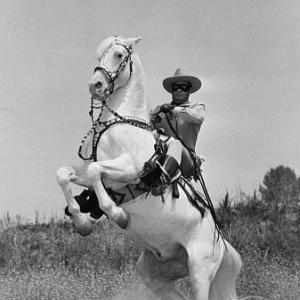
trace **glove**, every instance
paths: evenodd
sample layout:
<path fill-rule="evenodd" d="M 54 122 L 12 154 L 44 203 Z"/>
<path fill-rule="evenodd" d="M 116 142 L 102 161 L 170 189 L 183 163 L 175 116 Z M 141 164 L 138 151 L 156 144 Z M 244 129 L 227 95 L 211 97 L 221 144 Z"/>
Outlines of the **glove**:
<path fill-rule="evenodd" d="M 153 115 L 151 118 L 151 122 L 154 124 L 160 123 L 162 120 L 162 118 L 157 114 Z"/>
<path fill-rule="evenodd" d="M 164 104 L 160 107 L 160 111 L 164 113 L 170 112 L 175 106 L 170 104 Z"/>

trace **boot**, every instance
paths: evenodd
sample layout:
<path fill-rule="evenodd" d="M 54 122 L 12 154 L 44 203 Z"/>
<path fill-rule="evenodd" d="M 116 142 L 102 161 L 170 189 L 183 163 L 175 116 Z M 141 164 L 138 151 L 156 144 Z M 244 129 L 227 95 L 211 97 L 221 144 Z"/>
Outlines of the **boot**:
<path fill-rule="evenodd" d="M 150 186 L 160 177 L 162 172 L 158 164 L 154 161 L 147 161 L 144 165 L 143 169 L 140 173 L 138 177 L 139 177 L 139 179 L 147 185 Z"/>

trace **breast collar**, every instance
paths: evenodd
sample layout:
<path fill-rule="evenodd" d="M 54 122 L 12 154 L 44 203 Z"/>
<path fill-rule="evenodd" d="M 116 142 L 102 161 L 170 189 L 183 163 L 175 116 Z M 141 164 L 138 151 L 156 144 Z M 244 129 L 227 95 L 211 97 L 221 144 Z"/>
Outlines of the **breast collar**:
<path fill-rule="evenodd" d="M 101 136 L 111 127 L 116 124 L 126 124 L 130 125 L 150 131 L 153 130 L 149 123 L 144 120 L 132 117 L 126 116 L 122 116 L 118 115 L 112 119 L 104 122 L 96 121 L 93 126 L 83 138 L 79 147 L 78 154 L 81 159 L 86 160 L 90 160 L 97 161 L 97 149 Z M 84 156 L 83 151 L 83 147 L 87 141 L 88 142 L 91 137 L 92 139 L 92 150 L 90 156 Z"/>

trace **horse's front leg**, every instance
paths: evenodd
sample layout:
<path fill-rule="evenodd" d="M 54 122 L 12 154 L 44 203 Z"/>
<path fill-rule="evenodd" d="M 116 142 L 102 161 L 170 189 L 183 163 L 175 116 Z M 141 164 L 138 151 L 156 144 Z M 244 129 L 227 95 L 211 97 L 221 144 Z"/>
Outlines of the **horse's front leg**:
<path fill-rule="evenodd" d="M 82 235 L 87 235 L 91 233 L 93 224 L 96 220 L 89 216 L 91 214 L 81 213 L 79 205 L 73 196 L 71 187 L 71 183 L 93 188 L 99 200 L 99 206 L 107 215 L 110 218 L 115 222 L 123 229 L 127 228 L 129 218 L 126 212 L 122 208 L 117 206 L 107 194 L 101 180 L 101 172 L 104 168 L 102 167 L 100 162 L 94 162 L 89 164 L 75 167 L 61 167 L 57 172 L 57 180 L 62 190 L 68 205 L 68 209 L 72 217 L 73 222 L 78 232 Z"/>
<path fill-rule="evenodd" d="M 80 234 L 86 235 L 92 232 L 92 225 L 95 220 L 88 214 L 84 214 L 80 212 L 80 207 L 73 196 L 70 184 L 71 182 L 79 185 L 93 188 L 99 201 L 100 208 L 105 212 L 107 216 L 119 225 L 124 230 L 128 225 L 129 218 L 126 212 L 122 208 L 117 206 L 109 196 L 106 191 L 101 180 L 104 178 L 116 183 L 126 183 L 134 179 L 136 176 L 139 166 L 133 163 L 130 155 L 124 154 L 115 159 L 99 162 L 91 162 L 74 167 L 62 167 L 57 172 L 57 180 L 63 191 L 68 205 L 69 211 L 72 215 L 74 224 Z"/>
<path fill-rule="evenodd" d="M 66 199 L 69 211 L 72 216 L 73 222 L 78 232 L 82 235 L 89 235 L 92 231 L 92 226 L 95 221 L 89 214 L 85 214 L 80 212 L 80 207 L 77 202 L 74 198 L 72 192 L 70 182 L 77 178 L 75 169 L 71 167 L 61 167 L 57 172 L 57 180 L 61 188 Z"/>
<path fill-rule="evenodd" d="M 101 170 L 102 168 L 101 163 L 92 163 L 89 167 L 89 175 L 91 179 L 91 184 L 97 196 L 99 203 L 100 208 L 105 212 L 107 216 L 123 229 L 127 228 L 129 221 L 129 217 L 127 213 L 122 208 L 117 206 L 115 202 L 110 198 L 105 189 L 101 180 Z"/>
<path fill-rule="evenodd" d="M 129 155 L 124 154 L 115 159 L 98 162 L 93 162 L 88 165 L 86 172 L 89 179 L 90 183 L 96 194 L 98 199 L 100 208 L 105 212 L 107 216 L 123 229 L 127 228 L 129 220 L 129 216 L 122 208 L 117 206 L 107 193 L 101 179 L 105 179 L 111 182 L 116 183 L 126 183 L 130 182 L 135 179 L 136 179 L 139 168 L 139 166 L 134 163 Z M 80 182 L 80 178 L 74 180 L 74 182 Z"/>

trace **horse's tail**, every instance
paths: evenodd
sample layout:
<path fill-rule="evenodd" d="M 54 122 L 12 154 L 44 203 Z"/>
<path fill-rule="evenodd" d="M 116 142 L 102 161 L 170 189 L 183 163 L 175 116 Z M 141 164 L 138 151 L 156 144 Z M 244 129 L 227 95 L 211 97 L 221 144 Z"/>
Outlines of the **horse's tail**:
<path fill-rule="evenodd" d="M 236 289 L 236 280 L 240 272 L 242 264 L 241 257 L 236 251 L 229 243 L 225 241 L 227 249 L 228 250 L 224 249 L 224 252 L 221 264 L 211 284 L 210 289 L 209 296 L 209 300 L 237 300 Z"/>

